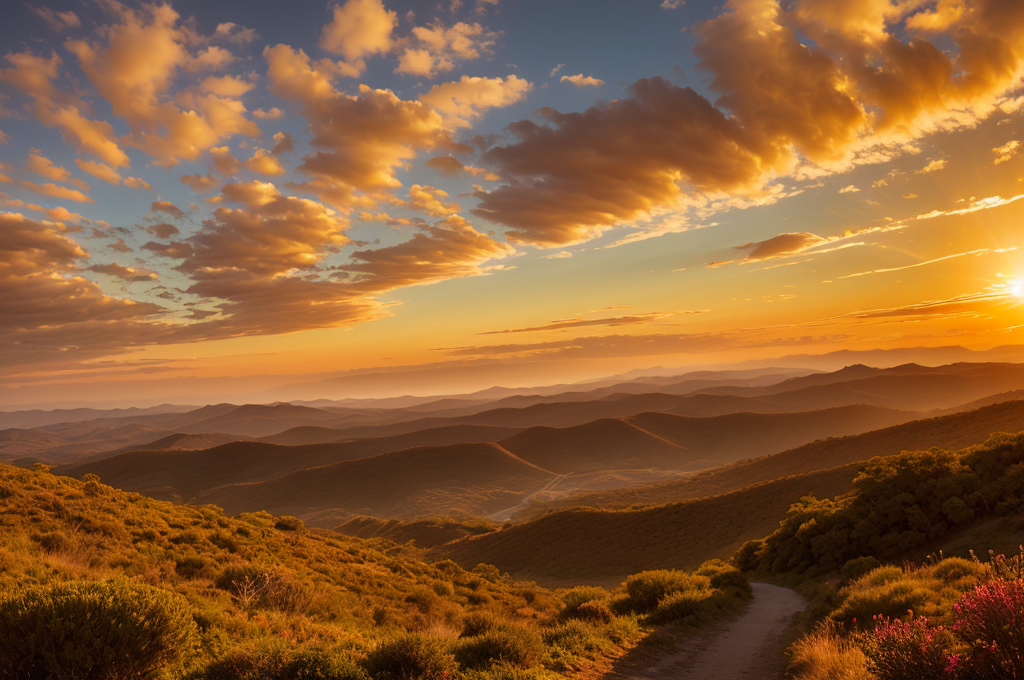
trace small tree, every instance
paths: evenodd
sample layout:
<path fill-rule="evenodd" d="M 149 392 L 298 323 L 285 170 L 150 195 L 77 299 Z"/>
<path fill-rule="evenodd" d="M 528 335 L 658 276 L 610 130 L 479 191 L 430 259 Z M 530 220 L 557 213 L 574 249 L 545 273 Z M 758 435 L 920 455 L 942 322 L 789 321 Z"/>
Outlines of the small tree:
<path fill-rule="evenodd" d="M 35 680 L 41 678 L 58 678 L 70 680 L 90 680 L 97 678 L 120 680 L 150 680 L 164 670 L 179 668 L 198 641 L 197 628 L 182 597 L 124 579 L 107 582 L 72 582 L 34 587 L 0 601 L 0 680 Z"/>

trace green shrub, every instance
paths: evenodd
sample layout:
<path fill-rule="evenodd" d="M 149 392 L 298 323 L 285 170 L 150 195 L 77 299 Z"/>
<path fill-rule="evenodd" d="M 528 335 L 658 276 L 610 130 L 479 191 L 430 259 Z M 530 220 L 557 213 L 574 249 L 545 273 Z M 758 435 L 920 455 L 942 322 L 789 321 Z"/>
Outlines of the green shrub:
<path fill-rule="evenodd" d="M 469 669 L 477 669 L 488 668 L 497 662 L 521 668 L 527 668 L 537 664 L 543 652 L 542 641 L 534 632 L 510 626 L 492 629 L 481 634 L 464 640 L 456 649 L 455 656 L 461 667 Z"/>
<path fill-rule="evenodd" d="M 381 642 L 367 657 L 366 668 L 370 675 L 378 680 L 443 680 L 457 673 L 459 669 L 458 663 L 453 655 L 441 640 L 414 634 L 410 634 Z"/>
<path fill-rule="evenodd" d="M 710 578 L 692 575 L 685 572 L 674 570 L 651 570 L 629 576 L 625 583 L 627 595 L 622 604 L 627 610 L 639 613 L 648 613 L 654 610 L 662 599 L 671 594 L 685 590 L 697 590 L 706 589 L 710 584 Z"/>
<path fill-rule="evenodd" d="M 712 560 L 703 564 L 699 569 L 693 573 L 697 576 L 707 576 L 711 588 L 726 591 L 731 591 L 743 597 L 748 597 L 752 595 L 752 589 L 746 576 L 734 566 L 720 560 Z"/>
<path fill-rule="evenodd" d="M 711 593 L 705 590 L 683 590 L 671 594 L 662 599 L 658 605 L 648 616 L 648 620 L 652 623 L 660 625 L 685 618 L 698 613 L 702 604 L 709 598 Z"/>
<path fill-rule="evenodd" d="M 72 582 L 31 588 L 0 601 L 0 680 L 34 680 L 38 678 L 111 678 L 130 680 L 154 678 L 165 669 L 181 669 L 198 641 L 197 629 L 185 602 L 178 596 L 124 579 L 107 582 Z"/>
<path fill-rule="evenodd" d="M 764 539 L 752 539 L 743 543 L 731 559 L 733 564 L 742 571 L 750 571 L 758 567 L 759 559 L 764 547 Z"/>
<path fill-rule="evenodd" d="M 581 617 L 577 615 L 578 610 L 582 605 L 594 602 L 601 602 L 605 601 L 609 598 L 609 594 L 607 590 L 601 587 L 585 586 L 577 586 L 567 590 L 562 593 L 562 599 L 564 606 L 559 616 L 563 620 L 575 618 L 588 618 L 585 616 Z"/>
<path fill-rule="evenodd" d="M 856 580 L 879 567 L 880 563 L 878 559 L 872 556 L 853 558 L 846 562 L 840 570 L 840 575 L 843 581 L 851 581 Z"/>

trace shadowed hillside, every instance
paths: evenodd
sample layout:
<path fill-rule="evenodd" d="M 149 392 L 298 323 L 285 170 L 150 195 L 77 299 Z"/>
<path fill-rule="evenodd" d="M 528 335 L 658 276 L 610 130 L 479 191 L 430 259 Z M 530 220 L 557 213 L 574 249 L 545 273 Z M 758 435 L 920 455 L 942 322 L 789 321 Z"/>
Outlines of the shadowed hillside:
<path fill-rule="evenodd" d="M 420 520 L 405 521 L 364 516 L 356 516 L 333 529 L 340 533 L 361 538 L 383 538 L 399 544 L 405 544 L 411 541 L 416 548 L 428 548 L 469 536 L 473 536 L 492 531 L 498 527 L 496 523 L 480 521 L 462 521 L 445 518 L 432 518 Z"/>
<path fill-rule="evenodd" d="M 563 428 L 541 427 L 531 428 L 500 442 L 503 447 L 527 461 L 559 474 L 592 472 L 611 469 L 656 468 L 672 469 L 683 466 L 691 457 L 681 447 L 621 419 L 603 419 L 582 425 Z"/>
<path fill-rule="evenodd" d="M 136 491 L 167 500 L 188 501 L 208 489 L 227 484 L 266 480 L 299 470 L 347 460 L 352 460 L 422 445 L 441 445 L 480 441 L 488 435 L 505 434 L 510 430 L 463 426 L 421 431 L 404 435 L 338 443 L 288 447 L 260 442 L 235 442 L 202 451 L 151 450 L 135 450 L 99 460 L 58 468 L 61 474 L 79 477 L 88 473 L 97 474 L 107 483 L 122 489 Z"/>
<path fill-rule="evenodd" d="M 840 494 L 851 488 L 856 466 L 785 478 L 719 496 L 632 510 L 610 510 L 575 508 L 552 512 L 535 520 L 440 546 L 434 550 L 438 556 L 448 557 L 461 564 L 492 563 L 518 577 L 553 585 L 571 582 L 613 583 L 623 574 L 645 569 L 684 568 L 714 557 L 728 558 L 744 541 L 762 536 L 776 529 L 792 503 L 811 493 L 819 496 Z"/>
<path fill-rule="evenodd" d="M 783 452 L 713 470 L 687 479 L 648 486 L 577 495 L 559 505 L 570 503 L 598 507 L 624 507 L 637 504 L 656 504 L 723 493 L 782 477 L 827 469 L 867 460 L 872 457 L 898 454 L 901 450 L 926 449 L 934 446 L 956 449 L 985 441 L 991 433 L 1002 431 L 1014 432 L 1024 429 L 1024 401 L 1013 401 L 981 408 L 974 411 L 915 421 L 857 435 L 818 441 Z"/>
<path fill-rule="evenodd" d="M 224 486 L 203 494 L 201 502 L 217 504 L 231 514 L 259 509 L 307 518 L 319 524 L 333 525 L 337 518 L 357 514 L 411 518 L 419 515 L 444 514 L 457 510 L 479 514 L 487 514 L 514 504 L 528 491 L 552 477 L 552 473 L 525 462 L 496 444 L 473 443 L 444 446 L 425 446 L 303 470 L 263 482 Z"/>

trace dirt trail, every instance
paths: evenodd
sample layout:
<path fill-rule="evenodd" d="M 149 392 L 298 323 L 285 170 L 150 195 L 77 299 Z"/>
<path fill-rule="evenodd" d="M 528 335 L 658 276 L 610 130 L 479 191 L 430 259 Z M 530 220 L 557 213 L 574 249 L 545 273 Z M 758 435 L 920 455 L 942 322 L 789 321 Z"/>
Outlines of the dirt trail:
<path fill-rule="evenodd" d="M 633 669 L 624 673 L 610 673 L 604 677 L 608 680 L 773 680 L 780 670 L 782 637 L 793 615 L 806 607 L 803 597 L 791 590 L 763 583 L 752 583 L 754 596 L 748 608 L 736 618 L 722 623 L 705 633 L 684 642 L 682 648 L 640 671 Z"/>

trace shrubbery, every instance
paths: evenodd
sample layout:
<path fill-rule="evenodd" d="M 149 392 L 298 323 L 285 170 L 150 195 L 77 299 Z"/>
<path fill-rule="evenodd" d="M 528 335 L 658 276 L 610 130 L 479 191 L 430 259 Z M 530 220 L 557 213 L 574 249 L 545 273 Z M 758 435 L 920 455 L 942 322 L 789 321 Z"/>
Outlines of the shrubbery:
<path fill-rule="evenodd" d="M 179 669 L 197 642 L 197 630 L 188 606 L 181 597 L 124 579 L 107 582 L 71 582 L 31 588 L 0 601 L 0 677 L 4 680 L 35 680 L 41 678 L 116 678 L 120 680 L 150 679 L 165 669 Z"/>
<path fill-rule="evenodd" d="M 488 668 L 497 663 L 523 668 L 527 668 L 538 664 L 544 652 L 542 640 L 536 633 L 522 628 L 507 626 L 491 629 L 481 634 L 464 640 L 455 650 L 455 657 L 462 668 L 473 669 Z"/>
<path fill-rule="evenodd" d="M 455 657 L 441 640 L 420 635 L 410 634 L 383 641 L 367 656 L 366 667 L 372 677 L 378 680 L 445 680 L 459 671 L 459 665 Z"/>
<path fill-rule="evenodd" d="M 1024 507 L 1024 434 L 994 434 L 985 444 L 954 453 L 936 448 L 869 460 L 854 481 L 854 493 L 828 501 L 807 497 L 791 508 L 779 528 L 763 541 L 744 544 L 733 559 L 743 569 L 758 568 L 772 573 L 793 572 L 815 575 L 835 571 L 856 558 L 870 556 L 883 560 L 897 560 L 983 517 L 1017 512 Z"/>

